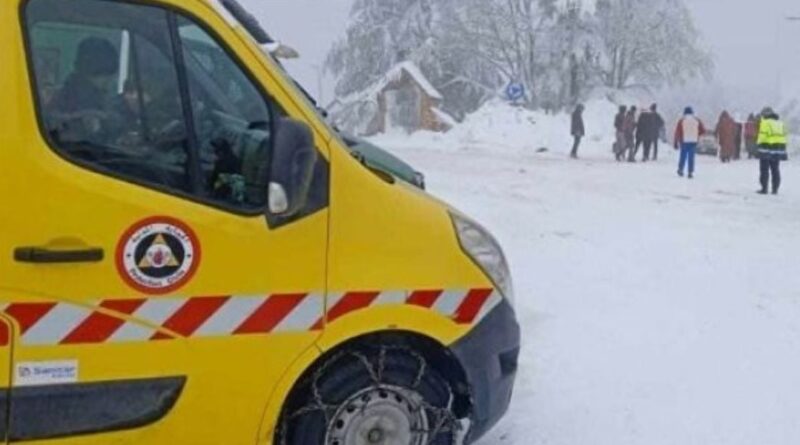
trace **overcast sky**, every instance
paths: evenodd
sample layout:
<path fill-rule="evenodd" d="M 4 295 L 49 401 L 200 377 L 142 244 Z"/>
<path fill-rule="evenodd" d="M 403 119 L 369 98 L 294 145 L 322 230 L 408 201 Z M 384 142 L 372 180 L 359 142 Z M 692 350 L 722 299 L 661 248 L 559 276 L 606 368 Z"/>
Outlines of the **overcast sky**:
<path fill-rule="evenodd" d="M 695 15 L 696 23 L 703 33 L 704 42 L 715 54 L 717 79 L 721 84 L 749 94 L 774 95 L 767 100 L 772 100 L 779 84 L 786 93 L 800 94 L 800 22 L 790 22 L 784 18 L 791 16 L 800 16 L 800 0 L 685 0 Z M 344 32 L 352 0 L 241 0 L 262 22 L 274 37 L 299 49 L 303 57 L 287 67 L 310 91 L 319 95 L 321 82 L 323 102 L 332 100 L 332 85 L 329 79 L 320 81 L 320 75 L 325 56 L 332 42 Z"/>
<path fill-rule="evenodd" d="M 783 72 L 781 82 L 785 88 L 796 91 L 798 74 L 800 74 L 800 22 L 789 21 L 786 17 L 800 17 L 800 0 L 685 0 L 693 10 L 698 27 L 702 30 L 704 39 L 715 54 L 718 78 L 728 85 L 746 88 L 767 87 L 773 90 L 777 82 L 776 69 Z"/>

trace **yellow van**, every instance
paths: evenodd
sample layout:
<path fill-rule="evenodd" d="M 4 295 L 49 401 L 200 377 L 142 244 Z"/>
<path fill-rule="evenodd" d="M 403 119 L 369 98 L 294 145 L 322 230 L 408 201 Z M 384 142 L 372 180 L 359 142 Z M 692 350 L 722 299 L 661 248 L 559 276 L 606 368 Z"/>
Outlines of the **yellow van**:
<path fill-rule="evenodd" d="M 495 424 L 508 407 L 517 365 L 519 331 L 511 300 L 511 280 L 501 248 L 481 226 L 420 190 L 360 165 L 278 66 L 237 22 L 233 0 L 3 0 L 0 4 L 0 191 L 4 208 L 0 220 L 0 434 L 6 443 L 24 442 L 34 445 L 180 444 L 262 444 L 313 445 L 473 443 Z"/>

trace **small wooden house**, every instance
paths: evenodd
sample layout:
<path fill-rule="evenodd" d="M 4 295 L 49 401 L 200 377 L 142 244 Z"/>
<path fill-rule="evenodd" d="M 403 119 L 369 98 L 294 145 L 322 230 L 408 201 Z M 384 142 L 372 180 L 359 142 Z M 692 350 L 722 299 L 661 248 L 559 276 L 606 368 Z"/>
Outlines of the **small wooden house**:
<path fill-rule="evenodd" d="M 395 66 L 381 79 L 362 92 L 336 101 L 329 107 L 336 124 L 362 136 L 367 136 L 399 129 L 410 133 L 421 130 L 444 132 L 450 129 L 455 123 L 454 119 L 439 108 L 444 97 L 433 86 L 414 63 L 407 61 Z"/>

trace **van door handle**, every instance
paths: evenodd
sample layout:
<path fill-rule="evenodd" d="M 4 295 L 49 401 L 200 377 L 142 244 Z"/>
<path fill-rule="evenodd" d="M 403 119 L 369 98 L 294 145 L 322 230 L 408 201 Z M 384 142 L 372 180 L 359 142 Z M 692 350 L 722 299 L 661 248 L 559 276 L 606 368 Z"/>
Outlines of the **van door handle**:
<path fill-rule="evenodd" d="M 92 248 L 64 250 L 56 250 L 40 247 L 21 247 L 14 250 L 14 257 L 15 261 L 23 263 L 48 264 L 63 263 L 95 263 L 104 260 L 104 251 L 100 248 Z"/>

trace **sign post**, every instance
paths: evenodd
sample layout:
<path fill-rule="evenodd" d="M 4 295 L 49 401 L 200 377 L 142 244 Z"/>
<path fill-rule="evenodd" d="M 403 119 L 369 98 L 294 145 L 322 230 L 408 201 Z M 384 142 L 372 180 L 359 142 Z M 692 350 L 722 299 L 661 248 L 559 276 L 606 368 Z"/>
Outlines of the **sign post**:
<path fill-rule="evenodd" d="M 505 91 L 507 99 L 515 105 L 518 105 L 520 100 L 522 100 L 525 96 L 525 86 L 521 83 L 513 81 L 508 84 Z"/>

